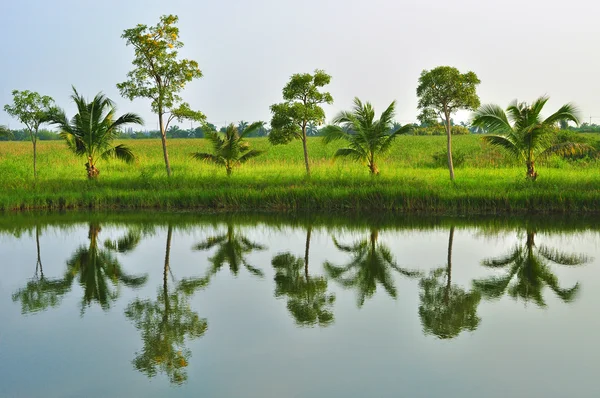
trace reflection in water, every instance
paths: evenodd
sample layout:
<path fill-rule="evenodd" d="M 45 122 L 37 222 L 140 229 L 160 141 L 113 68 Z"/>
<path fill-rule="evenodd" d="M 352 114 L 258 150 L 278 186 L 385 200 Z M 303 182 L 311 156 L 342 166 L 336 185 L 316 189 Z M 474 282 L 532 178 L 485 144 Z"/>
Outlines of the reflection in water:
<path fill-rule="evenodd" d="M 102 249 L 98 247 L 98 235 L 101 230 L 100 225 L 96 223 L 90 223 L 88 237 L 90 242 L 88 247 L 80 246 L 67 262 L 67 278 L 72 279 L 79 274 L 79 282 L 84 290 L 81 312 L 85 311 L 86 306 L 90 306 L 93 301 L 97 302 L 105 311 L 110 307 L 110 303 L 118 298 L 119 292 L 118 288 L 120 283 L 131 288 L 138 288 L 144 285 L 147 280 L 147 275 L 139 276 L 132 276 L 123 272 L 121 265 L 117 259 L 109 249 Z M 112 290 L 109 285 L 109 280 L 116 289 Z"/>
<path fill-rule="evenodd" d="M 204 241 L 194 246 L 194 250 L 208 250 L 216 246 L 217 249 L 215 253 L 209 260 L 211 264 L 211 268 L 208 273 L 207 278 L 211 277 L 218 273 L 225 263 L 227 263 L 232 274 L 237 276 L 241 265 L 243 265 L 251 274 L 262 277 L 264 273 L 259 269 L 252 266 L 245 260 L 245 255 L 255 250 L 265 250 L 267 247 L 251 241 L 244 236 L 235 233 L 233 224 L 230 221 L 227 226 L 227 233 L 211 237 Z"/>
<path fill-rule="evenodd" d="M 21 312 L 24 314 L 34 312 L 43 311 L 50 307 L 55 307 L 60 303 L 63 296 L 71 290 L 71 280 L 64 278 L 49 279 L 45 277 L 42 264 L 39 237 L 40 239 L 40 226 L 36 225 L 35 237 L 36 241 L 37 257 L 35 273 L 33 278 L 27 282 L 26 286 L 15 292 L 12 296 L 13 301 L 21 301 Z"/>
<path fill-rule="evenodd" d="M 299 326 L 311 326 L 317 324 L 321 326 L 327 326 L 333 323 L 334 319 L 332 308 L 336 295 L 327 293 L 328 281 L 323 277 L 309 276 L 309 252 L 312 227 L 308 227 L 306 239 L 304 259 L 296 257 L 288 252 L 276 255 L 272 260 L 272 264 L 276 271 L 275 280 L 276 287 L 275 297 L 288 296 L 287 308 Z"/>
<path fill-rule="evenodd" d="M 502 297 L 506 292 L 517 301 L 520 297 L 526 303 L 531 300 L 540 307 L 546 307 L 542 292 L 545 285 L 549 286 L 562 301 L 567 302 L 574 300 L 579 289 L 579 282 L 569 288 L 560 288 L 558 279 L 550 270 L 549 263 L 568 266 L 575 266 L 584 264 L 590 260 L 587 256 L 565 253 L 547 247 L 543 245 L 537 246 L 534 241 L 535 231 L 528 228 L 526 235 L 526 241 L 524 245 L 517 245 L 510 253 L 503 257 L 494 259 L 487 259 L 482 262 L 484 266 L 496 269 L 504 269 L 506 272 L 504 276 L 487 278 L 474 281 L 474 285 L 486 299 L 494 299 Z"/>
<path fill-rule="evenodd" d="M 478 291 L 468 292 L 451 283 L 452 263 L 452 251 L 455 227 L 451 225 L 448 244 L 447 267 L 433 270 L 428 277 L 423 278 L 420 282 L 421 291 L 420 298 L 419 314 L 423 328 L 424 334 L 433 334 L 442 339 L 450 339 L 458 336 L 462 330 L 474 331 L 478 327 L 480 320 L 476 313 L 481 297 Z"/>
<path fill-rule="evenodd" d="M 353 256 L 352 260 L 345 266 L 338 266 L 334 265 L 329 262 L 324 262 L 324 267 L 329 276 L 340 283 L 345 287 L 350 287 L 358 289 L 358 307 L 362 306 L 366 298 L 370 297 L 375 293 L 377 284 L 380 283 L 392 298 L 397 298 L 397 292 L 394 283 L 394 279 L 390 270 L 393 270 L 403 275 L 411 278 L 418 277 L 421 273 L 399 267 L 394 260 L 388 248 L 381 243 L 377 243 L 378 235 L 378 230 L 372 229 L 369 238 L 351 245 L 342 245 L 334 237 L 334 245 L 340 250 Z"/>
<path fill-rule="evenodd" d="M 159 289 L 156 301 L 135 299 L 125 310 L 126 317 L 130 319 L 141 332 L 143 343 L 143 347 L 141 352 L 136 353 L 136 357 L 132 362 L 135 368 L 149 377 L 153 377 L 159 372 L 167 374 L 171 383 L 180 384 L 187 380 L 187 373 L 185 369 L 191 356 L 191 352 L 185 345 L 185 338 L 192 339 L 201 337 L 207 329 L 208 325 L 206 319 L 202 319 L 190 308 L 189 295 L 194 292 L 196 287 L 205 286 L 202 284 L 186 283 L 184 289 L 179 286 L 171 292 L 168 285 L 168 276 L 170 272 L 170 255 L 173 226 L 168 226 L 163 275 L 163 286 Z"/>

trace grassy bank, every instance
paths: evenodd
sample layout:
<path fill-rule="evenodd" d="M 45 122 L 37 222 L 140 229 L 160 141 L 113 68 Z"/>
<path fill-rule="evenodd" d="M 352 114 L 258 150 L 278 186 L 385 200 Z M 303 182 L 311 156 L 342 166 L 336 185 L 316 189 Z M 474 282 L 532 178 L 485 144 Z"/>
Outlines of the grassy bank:
<path fill-rule="evenodd" d="M 165 175 L 159 140 L 130 140 L 125 143 L 131 146 L 138 159 L 134 165 L 111 162 L 99 163 L 101 174 L 98 181 L 87 181 L 82 159 L 70 154 L 62 142 L 43 142 L 39 143 L 38 182 L 33 181 L 31 167 L 31 145 L 27 143 L 0 142 L 0 210 L 15 210 L 89 208 L 98 209 L 122 208 L 203 209 L 288 211 L 301 210 L 344 211 L 382 211 L 448 213 L 561 212 L 600 212 L 600 164 L 594 161 L 571 162 L 556 157 L 540 167 L 540 178 L 534 183 L 525 181 L 523 167 L 482 143 L 479 136 L 455 136 L 455 151 L 464 159 L 456 171 L 457 179 L 455 185 L 449 181 L 448 172 L 436 159 L 444 149 L 445 137 L 401 137 L 389 153 L 379 161 L 381 176 L 369 177 L 366 167 L 347 161 L 331 161 L 337 145 L 323 146 L 318 138 L 309 140 L 309 148 L 314 173 L 310 181 L 304 178 L 301 143 L 272 148 L 265 139 L 250 140 L 252 148 L 268 150 L 264 155 L 236 170 L 231 178 L 227 178 L 223 169 L 190 159 L 191 151 L 209 150 L 206 140 L 170 140 L 170 154 L 174 175 L 169 180 Z"/>

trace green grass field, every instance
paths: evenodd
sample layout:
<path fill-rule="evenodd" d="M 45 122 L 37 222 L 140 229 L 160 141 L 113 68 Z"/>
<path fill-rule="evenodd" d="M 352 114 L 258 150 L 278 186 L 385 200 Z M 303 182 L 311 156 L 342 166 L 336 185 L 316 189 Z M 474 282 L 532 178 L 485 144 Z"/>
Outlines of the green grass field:
<path fill-rule="evenodd" d="M 600 208 L 600 162 L 593 160 L 569 161 L 556 157 L 539 166 L 539 179 L 533 183 L 525 180 L 525 168 L 482 142 L 479 135 L 453 137 L 455 158 L 463 158 L 462 164 L 456 168 L 456 182 L 451 184 L 447 169 L 434 158 L 445 151 L 445 136 L 400 136 L 391 151 L 378 160 L 381 176 L 371 177 L 366 166 L 347 160 L 333 160 L 333 154 L 342 143 L 324 146 L 319 138 L 310 139 L 309 146 L 312 168 L 312 179 L 305 179 L 301 142 L 272 147 L 265 138 L 248 140 L 252 148 L 266 150 L 266 153 L 235 170 L 232 178 L 226 178 L 225 169 L 191 159 L 189 154 L 194 151 L 209 151 L 208 142 L 202 139 L 171 139 L 168 147 L 174 176 L 167 179 L 159 140 L 126 140 L 138 158 L 132 166 L 116 161 L 98 163 L 101 175 L 97 181 L 87 181 L 83 159 L 75 157 L 62 142 L 43 141 L 38 144 L 38 182 L 33 180 L 31 144 L 26 142 L 0 142 L 0 210 L 15 210 L 85 208 L 101 209 L 124 208 L 206 209 L 285 211 L 301 210 L 342 211 L 411 211 L 439 213 L 569 212 L 598 212 Z"/>

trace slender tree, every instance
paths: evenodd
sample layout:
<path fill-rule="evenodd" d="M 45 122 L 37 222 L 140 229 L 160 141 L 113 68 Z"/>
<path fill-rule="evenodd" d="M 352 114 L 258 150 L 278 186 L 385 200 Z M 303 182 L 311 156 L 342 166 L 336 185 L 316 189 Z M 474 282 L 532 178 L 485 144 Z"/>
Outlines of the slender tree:
<path fill-rule="evenodd" d="M 216 132 L 207 132 L 206 137 L 212 144 L 214 153 L 196 152 L 192 154 L 193 158 L 203 161 L 214 163 L 225 167 L 228 176 L 231 176 L 234 167 L 243 163 L 263 153 L 263 151 L 254 150 L 250 150 L 248 143 L 243 139 L 247 136 L 261 128 L 263 124 L 262 122 L 257 122 L 246 127 L 240 132 L 238 128 L 232 124 L 228 126 L 224 133 Z"/>
<path fill-rule="evenodd" d="M 14 117 L 24 124 L 29 134 L 33 147 L 33 164 L 34 178 L 37 178 L 37 150 L 38 132 L 41 125 L 50 121 L 51 116 L 54 110 L 54 100 L 48 96 L 43 96 L 38 93 L 27 90 L 22 91 L 16 90 L 12 90 L 13 100 L 13 105 L 4 105 L 4 110 L 10 115 Z"/>
<path fill-rule="evenodd" d="M 475 110 L 480 104 L 480 100 L 476 92 L 476 87 L 480 82 L 475 73 L 469 72 L 462 74 L 456 68 L 448 66 L 439 66 L 429 71 L 423 70 L 419 79 L 419 84 L 417 88 L 418 107 L 423 112 L 418 119 L 422 122 L 431 122 L 432 115 L 436 114 L 443 119 L 447 137 L 447 160 L 451 180 L 455 179 L 452 157 L 451 122 L 451 117 L 457 110 Z"/>
<path fill-rule="evenodd" d="M 290 80 L 283 89 L 283 98 L 285 102 L 271 105 L 272 118 L 270 123 L 272 129 L 269 135 L 269 140 L 273 145 L 286 144 L 295 139 L 302 140 L 306 172 L 310 177 L 310 169 L 307 142 L 307 127 L 311 122 L 319 126 L 325 122 L 325 113 L 320 104 L 333 104 L 333 99 L 329 92 L 320 92 L 319 89 L 330 83 L 331 77 L 321 70 L 315 70 L 314 74 L 295 74 L 291 76 Z"/>
<path fill-rule="evenodd" d="M 527 169 L 526 178 L 533 180 L 537 178 L 538 174 L 535 168 L 535 164 L 538 159 L 543 159 L 553 154 L 570 154 L 591 149 L 587 144 L 568 142 L 556 143 L 556 125 L 561 122 L 566 122 L 570 121 L 579 124 L 580 118 L 578 110 L 573 104 L 565 104 L 555 113 L 545 118 L 541 117 L 541 112 L 549 98 L 543 95 L 531 104 L 512 102 L 508 107 L 506 112 L 497 105 L 484 105 L 474 113 L 472 125 L 485 129 L 492 134 L 484 136 L 483 139 L 493 145 L 501 148 L 516 158 L 524 162 Z"/>
<path fill-rule="evenodd" d="M 409 133 L 413 127 L 409 125 L 394 127 L 395 102 L 394 100 L 381 115 L 379 119 L 375 121 L 375 110 L 369 102 L 363 103 L 355 97 L 353 110 L 349 112 L 345 111 L 337 115 L 333 121 L 334 125 L 326 126 L 322 131 L 324 144 L 341 139 L 348 143 L 349 147 L 336 150 L 335 157 L 349 157 L 361 162 L 366 163 L 372 175 L 379 175 L 379 169 L 375 160 L 375 156 L 387 152 L 395 138 L 399 135 Z"/>
<path fill-rule="evenodd" d="M 133 162 L 135 158 L 129 147 L 122 144 L 113 146 L 112 142 L 119 136 L 120 128 L 128 124 L 143 124 L 141 117 L 132 113 L 128 113 L 116 118 L 116 108 L 113 101 L 100 93 L 89 103 L 73 87 L 73 93 L 71 97 L 77 108 L 78 112 L 70 121 L 63 110 L 57 110 L 51 121 L 59 127 L 61 137 L 65 139 L 70 149 L 77 155 L 86 157 L 88 161 L 85 165 L 88 179 L 96 179 L 100 173 L 96 165 L 98 160 L 103 159 L 115 158 L 129 163 Z"/>
<path fill-rule="evenodd" d="M 116 85 L 122 95 L 131 100 L 138 97 L 150 99 L 153 112 L 158 116 L 164 158 L 167 174 L 171 176 L 171 168 L 168 155 L 166 131 L 170 122 L 175 119 L 181 122 L 186 119 L 202 122 L 206 119 L 201 112 L 192 110 L 187 103 L 183 103 L 179 94 L 187 83 L 203 76 L 196 61 L 185 59 L 178 59 L 178 49 L 184 46 L 179 39 L 179 30 L 176 25 L 179 17 L 172 15 L 163 15 L 157 25 L 149 27 L 140 23 L 134 28 L 125 30 L 121 37 L 125 39 L 127 44 L 133 46 L 135 50 L 135 54 L 133 62 L 134 69 L 127 74 L 128 80 Z"/>

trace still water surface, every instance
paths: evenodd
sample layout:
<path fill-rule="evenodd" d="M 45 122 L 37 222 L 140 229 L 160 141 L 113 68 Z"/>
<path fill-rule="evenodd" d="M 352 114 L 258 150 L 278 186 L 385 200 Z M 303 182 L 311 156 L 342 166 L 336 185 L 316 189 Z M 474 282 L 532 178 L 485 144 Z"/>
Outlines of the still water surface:
<path fill-rule="evenodd" d="M 505 397 L 600 397 L 600 348 L 598 341 L 600 326 L 600 236 L 594 220 L 575 220 L 354 219 L 300 218 L 179 214 L 81 214 L 66 216 L 6 216 L 0 220 L 0 397 Z"/>

